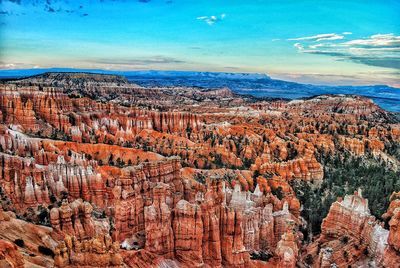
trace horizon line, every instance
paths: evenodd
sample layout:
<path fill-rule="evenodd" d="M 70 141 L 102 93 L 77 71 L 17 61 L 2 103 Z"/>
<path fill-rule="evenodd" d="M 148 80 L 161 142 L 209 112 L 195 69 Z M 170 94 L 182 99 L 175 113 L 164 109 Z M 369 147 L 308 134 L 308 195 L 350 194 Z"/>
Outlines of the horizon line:
<path fill-rule="evenodd" d="M 385 86 L 396 89 L 400 89 L 400 87 L 398 87 L 386 84 L 372 84 L 362 85 L 350 84 L 346 85 L 332 84 L 310 83 L 303 83 L 298 81 L 274 78 L 267 73 L 253 72 L 245 72 L 233 71 L 229 72 L 219 71 L 208 71 L 186 70 L 176 70 L 144 69 L 125 70 L 121 69 L 117 70 L 117 69 L 86 68 L 61 67 L 50 67 L 46 68 L 31 68 L 9 69 L 0 69 L 0 79 L 11 78 L 26 77 L 38 75 L 45 73 L 57 72 L 64 73 L 72 72 L 73 73 L 88 73 L 103 72 L 98 74 L 111 74 L 118 75 L 118 73 L 158 72 L 169 73 L 167 72 L 190 73 L 203 73 L 218 74 L 216 73 L 225 74 L 241 74 L 262 75 L 269 79 L 274 80 L 295 83 L 305 85 L 321 86 L 336 87 L 354 87 L 377 86 Z M 18 75 L 18 74 L 7 76 L 1 75 L 10 72 L 23 72 L 25 71 L 36 72 L 38 73 L 24 74 Z M 57 71 L 50 71 L 52 70 L 59 70 Z"/>

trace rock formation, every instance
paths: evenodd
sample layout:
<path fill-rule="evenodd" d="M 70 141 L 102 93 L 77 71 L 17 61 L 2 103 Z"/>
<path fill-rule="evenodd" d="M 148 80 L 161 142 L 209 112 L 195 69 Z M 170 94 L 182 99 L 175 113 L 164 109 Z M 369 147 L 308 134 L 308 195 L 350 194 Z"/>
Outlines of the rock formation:
<path fill-rule="evenodd" d="M 294 267 L 305 264 L 315 267 L 358 265 L 363 261 L 371 261 L 375 266 L 397 267 L 400 253 L 399 231 L 400 205 L 397 192 L 392 195 L 390 205 L 383 218 L 388 224 L 387 228 L 372 216 L 367 201 L 359 192 L 333 203 L 322 225 L 321 234 L 312 242 L 304 241 L 303 234 L 308 227 L 303 216 L 306 209 L 300 201 L 303 193 L 294 187 L 301 182 L 311 188 L 325 187 L 326 160 L 348 157 L 378 160 L 387 170 L 398 171 L 400 164 L 396 154 L 400 140 L 400 127 L 391 114 L 381 109 L 367 98 L 355 96 L 327 95 L 301 100 L 259 100 L 235 94 L 228 89 L 176 88 L 142 88 L 119 76 L 70 73 L 49 73 L 29 78 L 2 82 L 0 86 L 0 258 L 0 266 L 65 267 Z"/>
<path fill-rule="evenodd" d="M 314 267 L 329 267 L 333 265 L 341 266 L 349 264 L 353 264 L 372 257 L 374 260 L 375 265 L 377 265 L 386 259 L 384 256 L 388 241 L 389 232 L 383 228 L 381 224 L 371 215 L 368 206 L 368 201 L 361 196 L 360 190 L 352 195 L 346 195 L 343 200 L 339 200 L 333 203 L 327 216 L 323 221 L 321 235 L 315 242 L 308 246 L 307 251 L 304 255 Z"/>

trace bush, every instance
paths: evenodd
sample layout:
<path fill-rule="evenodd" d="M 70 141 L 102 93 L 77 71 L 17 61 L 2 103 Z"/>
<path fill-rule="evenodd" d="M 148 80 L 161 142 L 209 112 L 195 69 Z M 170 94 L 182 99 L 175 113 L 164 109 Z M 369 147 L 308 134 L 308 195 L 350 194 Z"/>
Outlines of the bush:
<path fill-rule="evenodd" d="M 255 252 L 251 253 L 250 257 L 252 260 L 256 260 L 267 261 L 272 257 L 272 254 L 261 251 L 259 252 Z"/>
<path fill-rule="evenodd" d="M 201 173 L 195 173 L 194 178 L 196 181 L 202 184 L 205 184 L 206 180 L 205 176 Z"/>
<path fill-rule="evenodd" d="M 25 245 L 24 240 L 20 239 L 16 239 L 14 242 L 17 246 L 22 247 L 26 246 Z"/>
<path fill-rule="evenodd" d="M 38 250 L 41 254 L 48 256 L 50 256 L 54 258 L 55 254 L 54 253 L 50 248 L 39 245 Z"/>
<path fill-rule="evenodd" d="M 284 196 L 283 190 L 281 186 L 277 187 L 276 189 L 272 189 L 271 191 L 273 195 L 275 195 L 278 199 L 282 200 Z"/>
<path fill-rule="evenodd" d="M 340 240 L 343 244 L 347 244 L 349 241 L 349 237 L 348 236 L 344 236 L 340 238 Z"/>

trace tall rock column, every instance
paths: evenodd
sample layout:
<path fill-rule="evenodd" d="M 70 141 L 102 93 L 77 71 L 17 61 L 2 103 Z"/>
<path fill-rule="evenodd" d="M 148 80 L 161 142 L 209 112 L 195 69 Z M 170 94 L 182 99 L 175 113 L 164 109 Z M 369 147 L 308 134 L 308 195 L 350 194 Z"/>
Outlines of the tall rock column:
<path fill-rule="evenodd" d="M 203 226 L 201 209 L 198 205 L 189 203 L 189 202 L 182 199 L 176 205 L 174 213 L 173 229 L 175 236 L 175 246 L 176 258 L 189 266 L 199 267 L 203 265 L 202 252 L 202 246 Z"/>
<path fill-rule="evenodd" d="M 282 268 L 292 268 L 296 267 L 296 263 L 298 255 L 298 248 L 296 240 L 297 240 L 293 231 L 289 230 L 284 234 L 282 235 L 282 239 L 278 242 L 277 247 L 275 252 L 278 257 L 279 261 L 277 267 Z"/>
<path fill-rule="evenodd" d="M 208 191 L 205 195 L 205 200 L 201 203 L 203 226 L 203 234 L 202 243 L 203 259 L 206 264 L 212 267 L 221 267 L 222 258 L 221 253 L 221 245 L 220 224 L 220 220 L 219 216 L 220 206 L 215 204 L 214 192 Z"/>
<path fill-rule="evenodd" d="M 263 250 L 269 250 L 271 251 L 274 247 L 275 243 L 274 237 L 275 239 L 274 232 L 274 226 L 273 209 L 272 204 L 267 204 L 261 212 L 260 234 L 260 249 Z"/>
<path fill-rule="evenodd" d="M 242 213 L 239 211 L 229 207 L 224 207 L 221 212 L 221 240 L 222 260 L 222 264 L 226 267 L 247 267 L 249 263 L 250 259 L 249 253 L 245 248 L 243 241 L 242 218 Z"/>
<path fill-rule="evenodd" d="M 389 222 L 390 230 L 388 240 L 388 245 L 385 250 L 384 254 L 383 263 L 384 267 L 393 268 L 398 266 L 400 262 L 400 208 L 396 208 L 393 213 L 393 215 L 390 221 Z"/>
<path fill-rule="evenodd" d="M 158 255 L 162 255 L 167 258 L 174 258 L 174 240 L 173 231 L 171 225 L 171 211 L 166 202 L 166 192 L 168 185 L 162 183 L 158 183 L 153 189 L 153 202 L 151 206 L 147 206 L 144 208 L 145 224 L 145 230 L 146 238 L 145 249 L 149 251 Z"/>

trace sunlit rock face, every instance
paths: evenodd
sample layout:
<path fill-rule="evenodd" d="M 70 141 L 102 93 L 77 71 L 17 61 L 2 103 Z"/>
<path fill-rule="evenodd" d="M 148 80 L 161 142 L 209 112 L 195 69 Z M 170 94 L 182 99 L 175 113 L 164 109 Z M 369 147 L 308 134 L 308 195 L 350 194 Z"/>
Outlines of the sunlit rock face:
<path fill-rule="evenodd" d="M 383 217 L 388 223 L 387 228 L 373 217 L 367 200 L 358 192 L 333 203 L 321 227 L 321 234 L 312 241 L 305 241 L 303 234 L 309 225 L 302 217 L 305 209 L 293 187 L 293 183 L 305 183 L 311 187 L 323 186 L 325 175 L 323 157 L 370 157 L 385 162 L 389 170 L 398 170 L 399 162 L 390 153 L 400 141 L 400 128 L 391 115 L 364 97 L 334 95 L 294 101 L 263 101 L 237 95 L 227 89 L 175 88 L 145 88 L 129 83 L 123 77 L 82 74 L 60 74 L 56 73 L 0 84 L 0 266 L 11 267 L 130 267 L 294 267 L 306 264 L 312 267 L 345 267 L 367 261 L 377 266 L 394 267 L 399 263 L 399 193 L 393 193 L 390 206 Z"/>
<path fill-rule="evenodd" d="M 388 244 L 385 250 L 384 255 L 383 262 L 382 262 L 385 267 L 394 267 L 398 266 L 400 259 L 400 204 L 399 199 L 400 193 L 395 192 L 390 196 L 391 202 L 387 212 L 382 216 L 388 221 L 389 227 L 389 234 L 387 242 Z"/>
<path fill-rule="evenodd" d="M 20 252 L 18 251 L 18 247 L 14 244 L 10 242 L 2 240 L 0 240 L 0 266 L 3 267 L 8 267 L 23 268 L 24 264 L 23 259 Z"/>
<path fill-rule="evenodd" d="M 303 256 L 308 256 L 309 260 L 314 254 L 314 260 L 313 267 L 329 267 L 332 265 L 342 266 L 351 263 L 356 264 L 369 259 L 373 260 L 374 265 L 380 266 L 386 259 L 385 255 L 388 247 L 389 238 L 389 231 L 383 228 L 383 224 L 377 221 L 370 213 L 368 206 L 368 201 L 361 196 L 360 190 L 352 195 L 348 195 L 332 204 L 328 216 L 323 220 L 321 235 L 316 241 L 307 247 L 307 253 Z"/>

